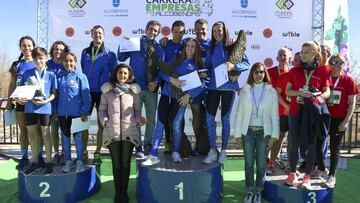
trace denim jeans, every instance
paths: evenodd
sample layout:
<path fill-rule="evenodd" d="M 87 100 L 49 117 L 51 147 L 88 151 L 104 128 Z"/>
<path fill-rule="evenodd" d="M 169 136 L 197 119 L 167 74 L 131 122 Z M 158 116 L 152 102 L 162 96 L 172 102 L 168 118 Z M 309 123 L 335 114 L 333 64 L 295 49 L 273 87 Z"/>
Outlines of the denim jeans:
<path fill-rule="evenodd" d="M 145 109 L 147 121 L 145 131 L 144 141 L 144 145 L 151 145 L 152 143 L 153 136 L 155 127 L 155 121 L 156 113 L 158 98 L 158 94 L 156 93 L 152 93 L 147 90 L 142 90 L 140 94 L 140 98 L 141 108 L 142 110 L 143 104 L 145 105 Z"/>
<path fill-rule="evenodd" d="M 263 130 L 254 130 L 249 128 L 246 135 L 242 137 L 243 142 L 243 146 L 245 161 L 245 176 L 246 188 L 248 192 L 252 192 L 254 189 L 254 161 L 256 158 L 256 192 L 261 192 L 264 187 L 266 167 L 267 147 L 267 143 L 270 137 L 264 137 L 264 133 Z"/>

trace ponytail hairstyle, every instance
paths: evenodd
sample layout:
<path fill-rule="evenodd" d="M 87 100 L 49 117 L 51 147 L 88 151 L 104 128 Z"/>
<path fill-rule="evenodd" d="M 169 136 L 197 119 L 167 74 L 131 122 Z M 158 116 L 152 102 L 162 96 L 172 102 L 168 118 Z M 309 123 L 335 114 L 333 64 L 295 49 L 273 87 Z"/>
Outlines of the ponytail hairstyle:
<path fill-rule="evenodd" d="M 20 62 L 23 58 L 24 56 L 22 52 L 20 51 L 20 54 L 17 60 L 18 61 L 14 61 L 11 66 L 9 72 L 11 73 L 12 77 L 16 77 L 17 69 L 17 67 Z M 34 48 L 35 48 L 36 45 L 34 39 L 32 37 L 28 36 L 24 36 L 20 38 L 19 42 L 19 46 L 20 50 L 21 50 L 21 47 L 24 40 L 29 40 L 31 41 Z"/>

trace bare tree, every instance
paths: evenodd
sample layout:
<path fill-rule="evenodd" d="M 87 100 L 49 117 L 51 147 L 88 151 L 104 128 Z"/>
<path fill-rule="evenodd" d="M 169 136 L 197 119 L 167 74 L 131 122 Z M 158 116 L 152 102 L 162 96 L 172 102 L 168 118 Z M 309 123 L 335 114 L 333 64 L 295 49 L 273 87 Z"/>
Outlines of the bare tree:
<path fill-rule="evenodd" d="M 5 98 L 8 96 L 7 93 L 10 80 L 10 74 L 8 71 L 10 66 L 12 62 L 12 59 L 6 50 L 7 49 L 2 49 L 0 52 L 0 97 Z"/>

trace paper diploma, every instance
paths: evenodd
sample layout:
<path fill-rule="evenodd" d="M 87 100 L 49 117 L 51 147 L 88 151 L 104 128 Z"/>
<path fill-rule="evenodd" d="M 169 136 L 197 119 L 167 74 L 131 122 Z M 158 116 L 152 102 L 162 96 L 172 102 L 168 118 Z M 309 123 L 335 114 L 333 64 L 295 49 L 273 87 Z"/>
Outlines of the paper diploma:
<path fill-rule="evenodd" d="M 229 81 L 228 77 L 228 73 L 226 64 L 224 63 L 220 65 L 215 68 L 214 70 L 216 85 L 217 88 L 221 86 Z"/>
<path fill-rule="evenodd" d="M 29 85 L 27 86 L 17 86 L 13 93 L 11 94 L 10 98 L 25 98 L 29 100 L 32 100 L 34 96 L 36 91 L 39 87 L 37 86 L 33 86 Z"/>
<path fill-rule="evenodd" d="M 121 38 L 120 37 L 119 47 L 119 51 L 122 52 L 127 52 L 140 51 L 140 38 L 138 37 L 134 37 L 129 39 Z"/>
<path fill-rule="evenodd" d="M 79 117 L 77 118 L 72 119 L 71 130 L 71 134 L 82 131 L 87 130 L 90 128 L 91 121 L 89 120 L 92 118 L 88 117 L 87 121 L 83 122 L 81 121 L 81 117 Z"/>
<path fill-rule="evenodd" d="M 201 86 L 202 84 L 199 77 L 198 73 L 196 70 L 192 72 L 185 75 L 179 77 L 178 79 L 180 80 L 184 80 L 185 82 L 184 86 L 182 86 L 182 91 L 184 91 L 184 92 L 195 88 Z"/>

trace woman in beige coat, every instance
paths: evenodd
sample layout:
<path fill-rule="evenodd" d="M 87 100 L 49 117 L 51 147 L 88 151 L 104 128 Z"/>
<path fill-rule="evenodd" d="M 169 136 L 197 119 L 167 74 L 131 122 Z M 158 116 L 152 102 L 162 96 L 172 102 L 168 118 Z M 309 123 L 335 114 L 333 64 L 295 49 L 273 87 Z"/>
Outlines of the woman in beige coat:
<path fill-rule="evenodd" d="M 131 157 L 134 146 L 138 146 L 140 143 L 140 133 L 141 111 L 139 94 L 141 89 L 134 81 L 133 71 L 132 71 L 131 67 L 125 64 L 119 64 L 112 72 L 110 76 L 110 82 L 105 84 L 101 87 L 103 94 L 102 93 L 99 109 L 99 119 L 104 128 L 103 135 L 103 146 L 109 149 L 112 161 L 112 165 L 114 184 L 116 192 L 114 202 L 129 202 L 129 198 L 127 193 L 130 171 L 130 165 Z"/>

